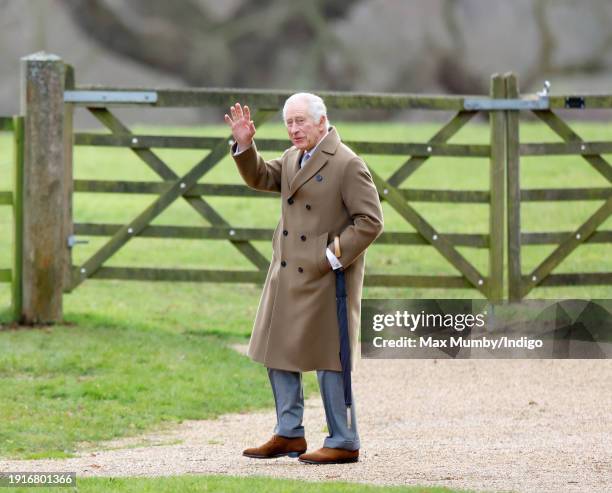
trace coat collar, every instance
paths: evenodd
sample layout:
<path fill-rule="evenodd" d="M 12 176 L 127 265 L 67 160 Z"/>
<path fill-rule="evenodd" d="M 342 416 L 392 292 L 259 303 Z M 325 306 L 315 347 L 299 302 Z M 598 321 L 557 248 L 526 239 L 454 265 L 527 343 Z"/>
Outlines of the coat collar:
<path fill-rule="evenodd" d="M 299 163 L 303 153 L 301 151 L 297 153 L 295 158 L 290 161 L 289 169 L 287 175 L 289 182 L 289 196 L 293 195 L 298 189 L 318 172 L 321 168 L 327 164 L 329 157 L 334 155 L 341 141 L 335 127 L 330 127 L 328 134 L 323 138 L 316 148 L 315 151 L 305 165 L 300 170 Z"/>

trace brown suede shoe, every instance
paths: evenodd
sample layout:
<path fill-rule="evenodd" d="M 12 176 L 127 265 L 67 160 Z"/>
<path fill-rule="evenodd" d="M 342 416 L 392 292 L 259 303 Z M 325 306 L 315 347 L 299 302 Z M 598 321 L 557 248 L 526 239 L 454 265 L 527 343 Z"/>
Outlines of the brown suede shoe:
<path fill-rule="evenodd" d="M 243 456 L 252 458 L 265 459 L 287 456 L 292 457 L 297 457 L 307 450 L 307 444 L 305 438 L 301 437 L 291 438 L 283 437 L 279 435 L 275 435 L 267 442 L 259 447 L 245 449 L 243 452 Z"/>
<path fill-rule="evenodd" d="M 314 452 L 300 455 L 299 458 L 299 462 L 310 464 L 337 464 L 357 462 L 359 455 L 359 449 L 352 451 L 344 449 L 324 447 Z"/>

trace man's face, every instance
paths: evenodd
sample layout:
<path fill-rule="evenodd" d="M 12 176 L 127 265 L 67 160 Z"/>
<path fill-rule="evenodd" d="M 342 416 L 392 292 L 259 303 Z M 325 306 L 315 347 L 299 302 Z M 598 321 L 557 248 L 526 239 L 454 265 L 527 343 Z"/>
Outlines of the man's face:
<path fill-rule="evenodd" d="M 304 151 L 312 149 L 322 137 L 325 133 L 326 127 L 326 119 L 323 115 L 319 121 L 315 122 L 309 111 L 307 101 L 301 100 L 292 101 L 286 106 L 285 122 L 290 140 L 296 148 Z"/>

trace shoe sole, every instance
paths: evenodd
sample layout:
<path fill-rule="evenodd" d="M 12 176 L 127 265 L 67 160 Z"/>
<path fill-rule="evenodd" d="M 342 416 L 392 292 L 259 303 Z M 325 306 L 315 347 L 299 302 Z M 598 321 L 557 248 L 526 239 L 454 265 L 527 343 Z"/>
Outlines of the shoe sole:
<path fill-rule="evenodd" d="M 249 454 L 243 453 L 242 455 L 249 458 L 262 459 L 271 459 L 275 458 L 284 457 L 286 456 L 292 458 L 296 458 L 300 455 L 306 452 L 306 450 L 299 452 L 294 452 L 284 453 L 273 455 L 263 455 Z"/>
<path fill-rule="evenodd" d="M 331 461 L 317 461 L 299 458 L 298 461 L 302 463 L 308 464 L 319 465 L 334 464 L 338 464 L 353 463 L 358 462 L 358 457 L 354 457 L 356 458 L 337 459 L 339 460 Z"/>

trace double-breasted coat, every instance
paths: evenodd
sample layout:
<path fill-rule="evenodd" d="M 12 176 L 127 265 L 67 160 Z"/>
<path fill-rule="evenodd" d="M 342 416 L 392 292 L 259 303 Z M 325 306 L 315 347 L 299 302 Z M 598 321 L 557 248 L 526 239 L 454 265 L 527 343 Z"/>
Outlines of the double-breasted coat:
<path fill-rule="evenodd" d="M 332 253 L 334 237 L 339 236 L 341 251 L 340 261 L 345 271 L 349 327 L 353 368 L 359 356 L 360 305 L 365 265 L 365 250 L 383 231 L 383 216 L 378 194 L 369 171 L 363 160 L 342 142 L 334 127 L 330 127 L 328 134 L 323 138 L 308 161 L 300 168 L 301 151 L 295 147 L 288 148 L 279 159 L 265 161 L 257 151 L 255 144 L 237 155 L 235 144 L 231 151 L 240 173 L 248 187 L 263 191 L 280 192 L 282 201 L 281 217 L 273 235 L 273 252 L 249 343 L 248 356 L 268 367 L 292 371 L 307 371 L 321 369 L 340 371 L 339 336 L 335 294 L 335 275 L 327 259 L 326 249 L 329 245 Z"/>

